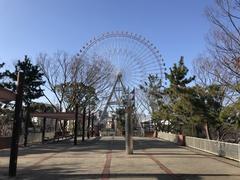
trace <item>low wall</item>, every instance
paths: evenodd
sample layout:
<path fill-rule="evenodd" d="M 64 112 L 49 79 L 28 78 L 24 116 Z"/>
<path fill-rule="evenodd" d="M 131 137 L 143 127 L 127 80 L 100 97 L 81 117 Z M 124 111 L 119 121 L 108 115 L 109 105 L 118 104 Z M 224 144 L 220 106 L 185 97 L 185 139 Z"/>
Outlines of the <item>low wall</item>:
<path fill-rule="evenodd" d="M 177 144 L 183 146 L 185 146 L 185 136 L 181 135 L 174 134 L 162 132 L 158 132 L 158 138 L 161 138 Z"/>
<path fill-rule="evenodd" d="M 114 136 L 115 135 L 115 131 L 105 130 L 104 131 L 100 131 L 100 136 Z"/>
<path fill-rule="evenodd" d="M 28 136 L 27 143 L 29 144 L 42 142 L 42 133 L 29 133 Z M 55 134 L 54 132 L 45 132 L 45 139 L 53 139 Z M 23 144 L 24 142 L 24 135 L 21 135 L 19 140 L 19 144 Z"/>
<path fill-rule="evenodd" d="M 210 153 L 223 157 L 224 157 L 238 161 L 240 161 L 240 144 L 229 143 L 218 141 L 205 139 L 187 136 L 185 136 L 185 145 L 189 147 L 204 151 Z M 173 134 L 169 133 L 159 132 L 158 135 L 158 137 L 169 141 L 172 142 L 177 143 L 178 137 L 178 135 Z"/>
<path fill-rule="evenodd" d="M 28 138 L 28 144 L 30 144 L 42 142 L 42 133 L 29 133 Z M 11 147 L 10 146 L 11 141 L 11 137 L 0 137 L 0 149 L 7 148 Z M 54 132 L 45 132 L 45 139 L 53 139 L 55 134 Z M 22 145 L 23 145 L 24 141 L 24 135 L 20 135 L 19 144 Z"/>
<path fill-rule="evenodd" d="M 168 133 L 162 132 L 158 132 L 158 138 L 159 138 L 170 141 L 171 142 L 177 143 L 178 141 L 178 136 L 175 134 Z"/>

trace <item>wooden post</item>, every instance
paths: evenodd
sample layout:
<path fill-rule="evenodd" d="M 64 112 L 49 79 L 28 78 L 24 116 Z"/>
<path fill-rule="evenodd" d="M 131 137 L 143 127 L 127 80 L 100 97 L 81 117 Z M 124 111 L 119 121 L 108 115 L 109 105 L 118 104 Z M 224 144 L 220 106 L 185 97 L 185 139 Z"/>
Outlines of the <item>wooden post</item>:
<path fill-rule="evenodd" d="M 42 134 L 42 145 L 44 143 L 45 137 L 46 121 L 46 117 L 44 117 L 43 120 Z M 46 109 L 43 111 L 46 112 Z"/>
<path fill-rule="evenodd" d="M 94 114 L 92 112 L 91 120 L 92 118 L 91 125 L 91 137 L 95 136 L 94 135 Z"/>
<path fill-rule="evenodd" d="M 75 107 L 75 120 L 74 133 L 74 145 L 77 145 L 77 137 L 78 123 L 78 104 L 76 104 Z"/>
<path fill-rule="evenodd" d="M 89 107 L 88 115 L 88 119 L 87 132 L 87 137 L 89 140 L 90 136 L 90 124 L 91 116 L 90 105 Z"/>
<path fill-rule="evenodd" d="M 21 121 L 22 123 L 21 114 L 22 105 L 23 93 L 23 81 L 24 79 L 23 74 L 22 72 L 18 72 L 17 83 L 17 92 L 15 106 L 15 110 L 13 126 L 12 134 L 11 149 L 10 155 L 9 172 L 9 176 L 12 177 L 16 176 L 17 166 L 18 150 L 19 136 L 21 129 Z"/>
<path fill-rule="evenodd" d="M 82 124 L 82 141 L 86 140 L 85 139 L 85 125 L 86 111 L 86 107 L 84 107 L 83 111 Z"/>

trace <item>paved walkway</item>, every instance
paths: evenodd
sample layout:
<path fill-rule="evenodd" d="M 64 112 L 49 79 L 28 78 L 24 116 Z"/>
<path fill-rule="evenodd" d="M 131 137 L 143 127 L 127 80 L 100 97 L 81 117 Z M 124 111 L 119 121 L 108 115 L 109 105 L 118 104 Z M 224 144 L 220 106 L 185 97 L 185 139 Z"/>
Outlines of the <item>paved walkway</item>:
<path fill-rule="evenodd" d="M 157 139 L 145 138 L 134 138 L 134 155 L 125 155 L 124 138 L 120 137 L 103 137 L 99 140 L 95 139 L 88 140 L 83 143 L 81 142 L 76 146 L 72 146 L 73 143 L 67 141 L 55 144 L 36 145 L 31 147 L 20 149 L 18 163 L 18 174 L 16 179 L 20 179 L 33 180 L 38 179 L 42 180 L 69 179 L 138 179 L 144 180 L 169 179 L 179 180 L 184 179 L 192 179 L 196 180 L 207 179 L 221 180 L 233 179 L 240 180 L 240 171 L 239 164 L 236 162 L 193 150 L 188 148 L 180 147 L 171 143 Z M 7 176 L 9 157 L 9 150 L 0 150 L 0 179 L 8 179 Z"/>

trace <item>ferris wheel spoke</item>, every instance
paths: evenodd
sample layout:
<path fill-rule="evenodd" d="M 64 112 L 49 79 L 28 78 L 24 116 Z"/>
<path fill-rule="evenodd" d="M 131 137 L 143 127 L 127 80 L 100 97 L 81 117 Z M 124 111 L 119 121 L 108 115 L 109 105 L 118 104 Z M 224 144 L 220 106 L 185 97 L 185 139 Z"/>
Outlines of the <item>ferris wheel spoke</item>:
<path fill-rule="evenodd" d="M 108 97 L 113 85 L 117 78 L 119 78 L 119 73 L 121 73 L 122 84 L 128 88 L 137 88 L 147 80 L 149 74 L 158 74 L 160 78 L 164 78 L 163 74 L 164 70 L 162 59 L 157 50 L 150 41 L 139 35 L 131 33 L 117 31 L 119 32 L 111 32 L 105 33 L 89 41 L 81 50 L 79 57 L 85 61 L 89 61 L 89 64 L 94 63 L 98 61 L 103 61 L 111 63 L 111 68 L 105 70 L 109 71 L 107 75 L 108 81 L 105 83 L 101 84 L 101 82 L 104 78 L 99 77 L 97 72 L 93 71 L 81 80 L 86 80 L 86 82 L 94 82 L 93 85 L 95 87 L 100 99 L 101 99 L 98 108 L 101 109 L 107 101 Z M 136 102 L 137 106 L 142 113 L 149 110 L 146 95 L 141 90 L 137 90 L 140 92 L 136 92 Z M 120 97 L 121 93 L 117 92 L 118 97 Z"/>
<path fill-rule="evenodd" d="M 151 59 L 153 57 L 154 57 L 154 55 L 149 53 L 148 51 L 147 53 L 139 55 L 140 56 L 136 57 L 136 60 L 145 60 L 142 62 L 147 62 L 147 60 Z M 154 58 L 153 58 L 153 59 L 154 59 Z"/>

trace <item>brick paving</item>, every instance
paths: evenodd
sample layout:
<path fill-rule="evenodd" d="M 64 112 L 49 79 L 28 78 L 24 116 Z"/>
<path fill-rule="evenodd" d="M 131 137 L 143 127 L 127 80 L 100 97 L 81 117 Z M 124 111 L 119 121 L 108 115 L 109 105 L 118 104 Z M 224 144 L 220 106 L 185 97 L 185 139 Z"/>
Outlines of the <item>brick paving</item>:
<path fill-rule="evenodd" d="M 125 143 L 123 137 L 103 137 L 99 139 L 91 139 L 84 142 L 79 141 L 76 147 L 71 140 L 67 140 L 57 143 L 53 143 L 41 145 L 40 144 L 25 148 L 20 148 L 19 153 L 17 178 L 8 178 L 9 149 L 0 150 L 0 179 L 48 180 L 67 179 L 99 179 L 104 180 L 113 179 L 129 179 L 150 180 L 191 179 L 195 180 L 208 179 L 220 180 L 233 179 L 240 180 L 240 167 L 238 162 L 222 158 L 185 147 L 181 147 L 169 142 L 158 139 L 134 137 L 134 155 L 126 155 L 125 150 Z"/>

